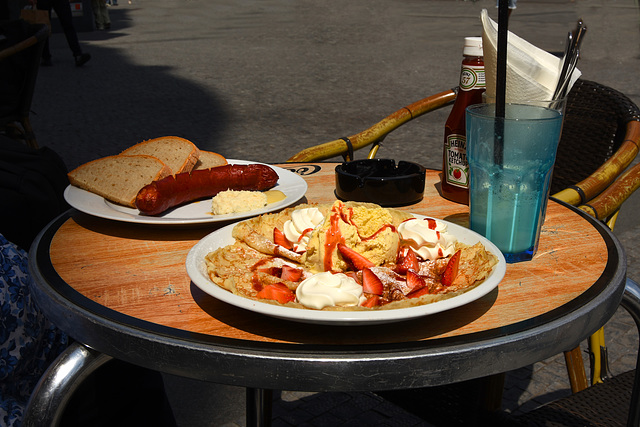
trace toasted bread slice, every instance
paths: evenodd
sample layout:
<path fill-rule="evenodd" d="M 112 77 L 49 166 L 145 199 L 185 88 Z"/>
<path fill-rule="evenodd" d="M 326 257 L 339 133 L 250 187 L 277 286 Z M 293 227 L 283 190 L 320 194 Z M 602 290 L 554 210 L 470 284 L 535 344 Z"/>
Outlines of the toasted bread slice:
<path fill-rule="evenodd" d="M 165 136 L 141 142 L 121 152 L 122 155 L 147 155 L 157 157 L 171 169 L 171 173 L 174 174 L 185 172 L 190 172 L 196 164 L 200 154 L 198 148 L 191 142 L 183 138 L 172 136 Z"/>
<path fill-rule="evenodd" d="M 69 180 L 72 185 L 97 194 L 114 203 L 135 208 L 135 202 L 136 196 L 140 189 L 155 180 L 161 179 L 172 174 L 169 167 L 156 157 L 144 155 L 116 155 L 102 158 L 86 163 L 68 173 Z"/>
<path fill-rule="evenodd" d="M 199 169 L 209 169 L 215 167 L 222 166 L 228 164 L 227 159 L 220 154 L 209 151 L 204 151 L 200 150 L 200 156 L 194 170 Z"/>

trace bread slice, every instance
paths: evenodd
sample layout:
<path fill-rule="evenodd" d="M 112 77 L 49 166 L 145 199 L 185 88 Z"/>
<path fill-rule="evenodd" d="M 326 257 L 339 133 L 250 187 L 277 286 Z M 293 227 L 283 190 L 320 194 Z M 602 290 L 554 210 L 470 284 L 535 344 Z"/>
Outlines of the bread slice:
<path fill-rule="evenodd" d="M 140 189 L 155 180 L 161 179 L 172 174 L 169 167 L 156 157 L 144 155 L 116 155 L 102 158 L 86 163 L 68 173 L 69 180 L 72 185 L 97 194 L 114 203 L 135 208 L 135 202 L 136 196 Z"/>
<path fill-rule="evenodd" d="M 141 142 L 119 153 L 125 155 L 147 155 L 156 157 L 168 166 L 174 174 L 185 172 L 190 172 L 196 164 L 200 154 L 198 148 L 191 142 L 183 138 L 172 136 L 165 136 Z"/>
<path fill-rule="evenodd" d="M 221 155 L 217 153 L 209 151 L 200 151 L 200 156 L 194 170 L 201 169 L 209 169 L 215 167 L 222 166 L 228 164 L 227 160 Z"/>

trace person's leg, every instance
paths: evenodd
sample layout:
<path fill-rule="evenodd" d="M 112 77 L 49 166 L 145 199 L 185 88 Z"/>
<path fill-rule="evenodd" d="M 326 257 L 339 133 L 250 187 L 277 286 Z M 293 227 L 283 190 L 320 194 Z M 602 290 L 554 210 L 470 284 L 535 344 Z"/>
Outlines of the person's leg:
<path fill-rule="evenodd" d="M 91 3 L 94 17 L 94 21 L 97 29 L 100 30 L 104 29 L 104 24 L 100 8 L 100 0 L 92 0 Z"/>
<path fill-rule="evenodd" d="M 72 51 L 75 61 L 75 65 L 79 67 L 83 65 L 91 59 L 90 55 L 82 52 L 75 29 L 73 25 L 71 10 L 68 0 L 51 0 L 53 9 L 57 15 L 66 37 L 69 46 Z"/>
<path fill-rule="evenodd" d="M 517 0 L 509 0 L 508 5 L 508 16 L 510 17 L 512 13 L 517 7 Z"/>
<path fill-rule="evenodd" d="M 51 3 L 53 9 L 58 17 L 61 26 L 63 30 L 69 46 L 74 56 L 75 57 L 81 55 L 82 51 L 78 39 L 77 34 L 73 25 L 71 10 L 68 0 L 52 0 Z M 40 3 L 40 0 L 37 2 Z"/>
<path fill-rule="evenodd" d="M 110 20 L 105 0 L 92 0 L 92 7 L 95 21 L 97 29 L 101 30 L 110 28 Z"/>
<path fill-rule="evenodd" d="M 110 23 L 111 25 L 108 9 L 106 5 L 106 1 L 104 0 L 99 0 L 100 4 L 100 10 L 103 16 L 103 20 L 105 27 L 105 29 L 110 29 Z"/>
<path fill-rule="evenodd" d="M 45 41 L 42 53 L 42 65 L 51 65 L 51 55 L 49 45 L 49 36 Z M 48 11 L 49 15 L 49 19 L 51 20 L 51 0 L 41 0 L 37 2 L 37 9 L 44 10 Z"/>

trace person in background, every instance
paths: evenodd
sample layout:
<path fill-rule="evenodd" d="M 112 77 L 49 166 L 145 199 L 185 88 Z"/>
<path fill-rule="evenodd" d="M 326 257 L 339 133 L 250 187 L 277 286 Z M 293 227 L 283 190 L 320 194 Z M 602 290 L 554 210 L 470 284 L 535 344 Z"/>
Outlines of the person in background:
<path fill-rule="evenodd" d="M 39 10 L 47 10 L 51 17 L 51 9 L 55 11 L 63 30 L 69 46 L 74 57 L 76 67 L 81 67 L 91 59 L 91 55 L 83 52 L 80 46 L 75 28 L 73 24 L 70 5 L 68 0 L 30 0 L 31 4 L 36 6 Z M 42 65 L 48 66 L 52 65 L 50 49 L 49 48 L 49 39 L 47 39 L 43 50 L 42 59 Z"/>
<path fill-rule="evenodd" d="M 92 6 L 96 28 L 99 30 L 110 30 L 110 19 L 108 9 L 106 4 L 106 0 L 92 0 Z"/>
<path fill-rule="evenodd" d="M 508 0 L 508 16 L 510 17 L 514 9 L 515 10 L 517 8 L 516 3 L 517 5 L 517 0 Z M 498 7 L 499 3 L 500 0 L 497 0 L 497 6 L 495 7 Z"/>
<path fill-rule="evenodd" d="M 36 306 L 30 293 L 31 278 L 28 271 L 27 253 L 0 234 L 0 425 L 9 427 L 20 424 L 30 395 L 42 374 L 53 361 L 69 344 L 69 337 L 53 325 Z"/>

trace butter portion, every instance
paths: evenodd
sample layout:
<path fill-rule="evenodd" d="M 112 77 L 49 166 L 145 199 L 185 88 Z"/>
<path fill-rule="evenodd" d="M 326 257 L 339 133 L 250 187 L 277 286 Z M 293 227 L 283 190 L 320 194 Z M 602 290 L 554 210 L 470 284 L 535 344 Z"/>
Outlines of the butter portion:
<path fill-rule="evenodd" d="M 267 197 L 263 192 L 257 191 L 244 191 L 226 190 L 220 192 L 212 198 L 212 213 L 218 215 L 238 213 L 262 208 L 267 205 Z"/>

